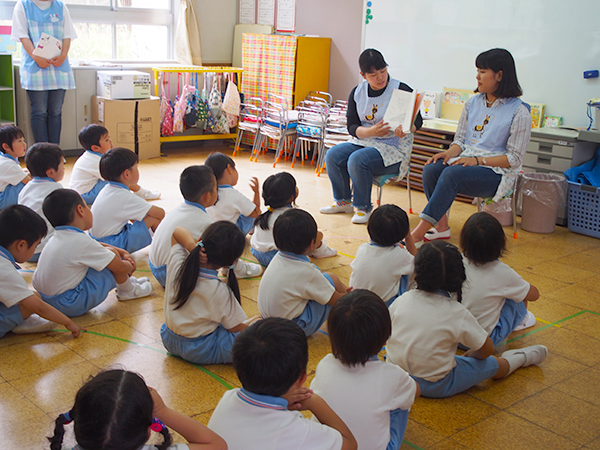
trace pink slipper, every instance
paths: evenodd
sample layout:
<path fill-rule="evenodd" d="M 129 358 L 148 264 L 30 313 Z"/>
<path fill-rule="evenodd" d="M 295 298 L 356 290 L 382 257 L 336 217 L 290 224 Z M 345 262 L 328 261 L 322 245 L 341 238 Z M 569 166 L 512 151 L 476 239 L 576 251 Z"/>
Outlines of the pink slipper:
<path fill-rule="evenodd" d="M 449 228 L 448 230 L 441 232 L 437 231 L 435 228 L 431 228 L 430 230 L 425 233 L 424 240 L 427 241 L 431 241 L 441 239 L 450 239 L 451 235 L 451 229 Z"/>

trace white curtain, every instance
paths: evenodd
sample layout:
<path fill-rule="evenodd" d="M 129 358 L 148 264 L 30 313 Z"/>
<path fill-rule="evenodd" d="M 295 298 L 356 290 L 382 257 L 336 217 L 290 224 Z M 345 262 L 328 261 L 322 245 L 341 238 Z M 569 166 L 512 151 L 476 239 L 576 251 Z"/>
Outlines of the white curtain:
<path fill-rule="evenodd" d="M 176 27 L 175 40 L 175 48 L 177 61 L 184 65 L 202 65 L 200 36 L 196 14 L 193 2 L 195 0 L 180 0 L 180 12 Z"/>

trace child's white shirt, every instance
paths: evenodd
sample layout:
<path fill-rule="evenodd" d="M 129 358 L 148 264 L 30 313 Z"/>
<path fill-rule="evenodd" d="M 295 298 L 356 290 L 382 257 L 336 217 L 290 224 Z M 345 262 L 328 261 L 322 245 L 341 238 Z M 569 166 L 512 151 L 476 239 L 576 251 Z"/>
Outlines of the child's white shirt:
<path fill-rule="evenodd" d="M 373 243 L 364 243 L 359 247 L 355 258 L 350 265 L 352 269 L 349 285 L 355 289 L 366 289 L 375 293 L 386 302 L 397 295 L 400 287 L 400 280 L 403 275 L 410 275 L 414 270 L 414 258 L 412 254 L 398 244 L 386 247 Z"/>
<path fill-rule="evenodd" d="M 306 418 L 298 411 L 291 411 L 287 409 L 287 401 L 280 397 L 261 396 L 250 393 L 242 389 L 233 389 L 224 393 L 212 415 L 208 424 L 209 428 L 221 436 L 227 443 L 229 450 L 298 450 L 302 449 L 319 450 L 338 450 L 342 448 L 342 436 L 337 430 Z"/>
<path fill-rule="evenodd" d="M 0 192 L 4 191 L 8 185 L 17 185 L 27 177 L 27 174 L 20 165 L 19 162 L 10 156 L 0 151 Z"/>
<path fill-rule="evenodd" d="M 99 168 L 101 158 L 101 154 L 87 149 L 77 160 L 74 165 L 71 173 L 69 187 L 77 192 L 81 195 L 85 194 L 92 190 L 98 181 L 102 180 Z"/>
<path fill-rule="evenodd" d="M 207 208 L 207 212 L 211 217 L 213 221 L 224 220 L 236 223 L 240 216 L 240 215 L 249 216 L 257 206 L 253 202 L 236 189 L 228 185 L 218 185 L 218 199 L 214 206 Z"/>
<path fill-rule="evenodd" d="M 201 270 L 194 290 L 184 305 L 177 310 L 172 303 L 176 293 L 175 284 L 177 273 L 189 254 L 183 246 L 176 244 L 171 250 L 169 260 L 167 264 L 167 277 L 165 291 L 164 303 L 165 323 L 170 330 L 181 336 L 193 338 L 210 334 L 221 324 L 227 329 L 233 328 L 248 318 L 228 285 L 218 279 L 216 270 Z"/>
<path fill-rule="evenodd" d="M 174 444 L 168 447 L 167 450 L 189 450 L 189 446 L 187 444 L 179 443 L 178 444 Z M 157 448 L 156 446 L 152 445 L 144 445 L 144 446 L 139 449 L 142 450 L 156 450 Z M 61 450 L 81 450 L 81 447 L 77 447 L 63 446 Z"/>
<path fill-rule="evenodd" d="M 15 305 L 34 294 L 28 287 L 27 283 L 17 270 L 14 259 L 7 249 L 0 247 L 0 302 L 9 308 Z"/>
<path fill-rule="evenodd" d="M 489 335 L 495 328 L 499 320 L 502 308 L 507 298 L 511 299 L 516 302 L 522 302 L 529 292 L 530 284 L 526 281 L 515 271 L 503 262 L 497 260 L 478 266 L 473 263 L 467 258 L 463 258 L 467 279 L 463 286 L 462 303 L 475 317 Z"/>
<path fill-rule="evenodd" d="M 456 365 L 455 358 L 458 342 L 476 351 L 483 346 L 488 336 L 486 332 L 478 323 L 474 316 L 460 303 L 454 299 L 438 294 L 429 293 L 418 289 L 413 289 L 399 296 L 389 308 L 392 322 L 392 334 L 386 345 L 387 361 L 398 365 L 413 376 L 435 382 L 446 376 Z"/>
<path fill-rule="evenodd" d="M 134 194 L 128 187 L 121 183 L 110 182 L 99 193 L 91 208 L 94 217 L 93 226 L 89 233 L 97 238 L 118 234 L 129 221 L 139 221 L 143 220 L 152 206 L 148 202 Z"/>
<path fill-rule="evenodd" d="M 51 237 L 54 231 L 54 229 L 45 216 L 42 208 L 45 198 L 52 192 L 63 187 L 60 183 L 56 182 L 49 178 L 34 177 L 33 179 L 26 184 L 19 194 L 18 199 L 18 204 L 24 205 L 30 208 L 43 218 L 46 222 L 48 229 L 47 233 L 35 250 L 35 254 L 39 254 L 43 249 Z"/>
<path fill-rule="evenodd" d="M 274 241 L 273 233 L 273 229 L 276 219 L 289 209 L 287 205 L 273 210 L 269 216 L 268 221 L 268 229 L 264 230 L 258 225 L 254 227 L 254 232 L 251 237 L 250 241 L 252 248 L 260 252 L 266 252 L 278 249 L 277 248 Z"/>
<path fill-rule="evenodd" d="M 263 274 L 259 284 L 258 297 L 258 304 L 260 313 L 263 318 L 270 317 L 277 317 L 293 319 L 299 316 L 304 310 L 309 300 L 313 300 L 324 305 L 328 303 L 335 291 L 334 287 L 326 278 L 318 267 L 310 262 L 306 256 L 293 254 L 279 251 L 275 256 Z"/>
<path fill-rule="evenodd" d="M 32 279 L 32 284 L 37 291 L 47 296 L 54 296 L 77 287 L 86 276 L 89 268 L 99 271 L 103 270 L 112 262 L 116 254 L 93 239 L 84 232 L 74 227 L 62 226 L 57 228 L 41 254 Z"/>
<path fill-rule="evenodd" d="M 359 449 L 385 450 L 390 440 L 390 412 L 397 409 L 409 410 L 414 402 L 417 384 L 403 369 L 396 365 L 386 363 L 376 359 L 369 360 L 365 364 L 352 367 L 344 365 L 332 354 L 328 354 L 318 364 L 315 375 L 310 387 L 317 394 L 322 397 L 347 425 L 357 441 Z"/>

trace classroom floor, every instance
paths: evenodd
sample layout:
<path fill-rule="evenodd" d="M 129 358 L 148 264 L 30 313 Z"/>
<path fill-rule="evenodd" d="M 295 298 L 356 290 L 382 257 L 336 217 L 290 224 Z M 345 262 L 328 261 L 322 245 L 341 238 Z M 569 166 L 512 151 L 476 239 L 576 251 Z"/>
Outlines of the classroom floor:
<path fill-rule="evenodd" d="M 461 395 L 441 400 L 419 398 L 412 409 L 402 449 L 600 449 L 600 240 L 572 233 L 563 227 L 548 235 L 519 231 L 518 240 L 513 240 L 511 226 L 507 232 L 509 252 L 504 260 L 541 291 L 541 298 L 529 306 L 538 319 L 535 327 L 512 335 L 498 351 L 542 343 L 549 348 L 549 356 L 541 365 L 521 369 L 505 380 L 484 382 Z M 48 448 L 45 436 L 50 434 L 57 414 L 70 410 L 76 392 L 85 381 L 100 370 L 117 366 L 138 372 L 161 393 L 168 405 L 205 424 L 224 391 L 240 385 L 231 365 L 196 366 L 167 354 L 160 340 L 159 330 L 163 320 L 163 288 L 154 281 L 155 292 L 151 297 L 120 303 L 112 292 L 104 303 L 76 320 L 88 329 L 78 340 L 61 331 L 19 336 L 10 334 L 0 339 L 0 421 L 3 425 L 1 448 L 14 449 Z M 367 240 L 366 226 L 350 224 L 350 215 L 320 215 L 317 208 L 331 202 L 331 190 L 327 176 L 316 177 L 311 166 L 290 168 L 289 162 L 282 162 L 273 170 L 271 154 L 251 163 L 247 150 L 235 159 L 240 174 L 239 189 L 250 197 L 249 178 L 256 175 L 261 183 L 269 174 L 283 170 L 290 171 L 297 179 L 300 191 L 297 205 L 313 214 L 331 246 L 339 251 L 338 257 L 313 261 L 321 268 L 334 272 L 347 284 L 351 270 L 349 265 L 359 245 Z M 216 142 L 205 142 L 197 147 L 165 151 L 164 157 L 140 162 L 141 185 L 162 192 L 162 198 L 153 203 L 169 211 L 182 201 L 178 186 L 179 173 L 189 165 L 202 163 L 210 151 L 221 150 L 231 155 L 231 148 Z M 308 371 L 310 383 L 317 363 L 331 350 L 325 333 L 317 333 L 309 339 L 310 357 Z M 256 302 L 259 279 L 240 280 L 243 307 L 250 316 L 259 313 Z M 456 245 L 461 225 L 476 207 L 455 201 L 450 218 L 453 235 L 451 241 Z M 383 201 L 408 209 L 407 190 L 390 184 L 384 188 Z M 133 254 L 138 263 L 138 276 L 148 275 L 148 249 Z M 413 191 L 413 208 L 418 211 L 425 206 L 425 195 Z M 62 184 L 66 187 L 74 158 L 68 158 L 66 177 Z M 33 265 L 25 264 L 23 274 L 29 282 Z M 411 226 L 417 225 L 418 216 L 411 215 Z M 253 260 L 248 248 L 243 257 Z"/>

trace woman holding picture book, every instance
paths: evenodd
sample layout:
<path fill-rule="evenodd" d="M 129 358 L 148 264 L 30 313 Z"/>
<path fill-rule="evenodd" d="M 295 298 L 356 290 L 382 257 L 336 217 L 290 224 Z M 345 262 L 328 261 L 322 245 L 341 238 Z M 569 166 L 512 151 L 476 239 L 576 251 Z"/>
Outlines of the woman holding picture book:
<path fill-rule="evenodd" d="M 429 202 L 420 215 L 421 220 L 411 233 L 415 243 L 450 238 L 450 230 L 447 214 L 457 194 L 486 198 L 490 197 L 497 201 L 510 194 L 514 186 L 531 135 L 531 118 L 528 105 L 518 98 L 523 94 L 517 78 L 514 59 L 506 49 L 492 49 L 480 54 L 476 60 L 477 73 L 476 78 L 478 95 L 471 97 L 465 105 L 460 118 L 453 143 L 447 151 L 436 154 L 427 161 L 423 173 L 423 187 Z"/>
<path fill-rule="evenodd" d="M 416 117 L 413 125 L 406 130 L 400 125 L 393 127 L 383 119 L 395 89 L 412 93 L 411 87 L 390 77 L 387 71 L 387 65 L 381 53 L 374 49 L 366 49 L 359 57 L 360 73 L 365 80 L 351 91 L 348 101 L 347 122 L 348 133 L 353 137 L 347 142 L 336 145 L 329 149 L 325 157 L 326 170 L 332 185 L 334 201 L 332 205 L 320 208 L 322 214 L 353 213 L 352 222 L 362 224 L 367 223 L 372 210 L 371 195 L 373 177 L 388 174 L 404 173 L 408 169 L 413 140 L 413 132 L 421 127 L 423 121 L 419 112 Z M 349 183 L 352 179 L 352 189 Z"/>

